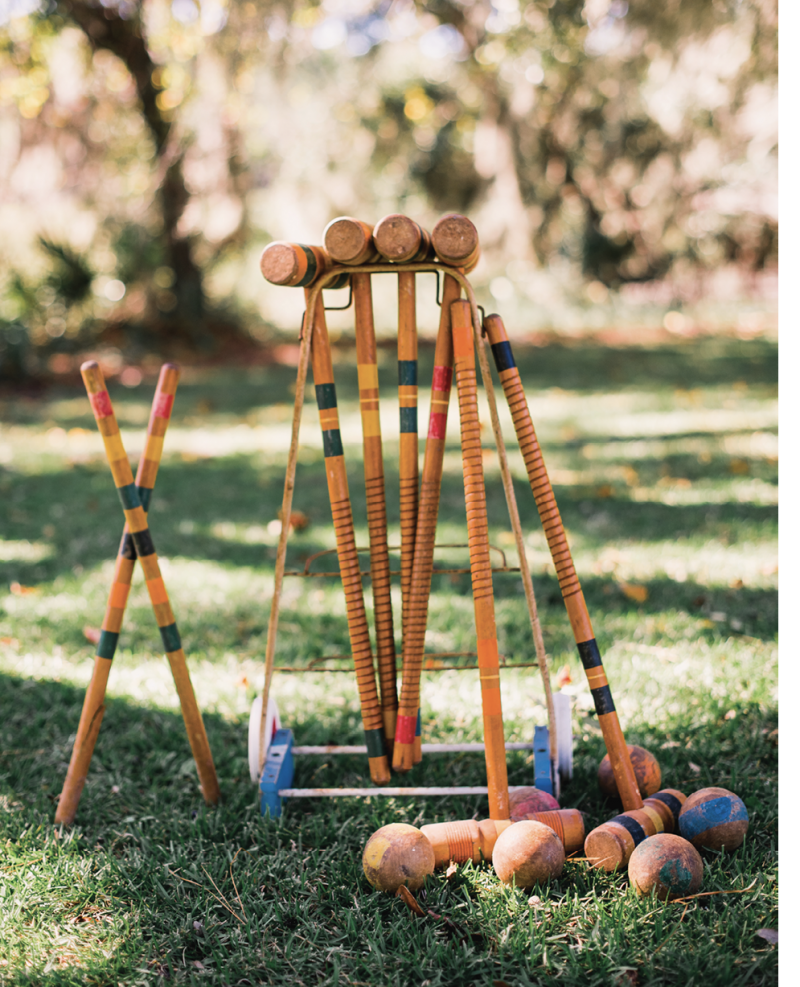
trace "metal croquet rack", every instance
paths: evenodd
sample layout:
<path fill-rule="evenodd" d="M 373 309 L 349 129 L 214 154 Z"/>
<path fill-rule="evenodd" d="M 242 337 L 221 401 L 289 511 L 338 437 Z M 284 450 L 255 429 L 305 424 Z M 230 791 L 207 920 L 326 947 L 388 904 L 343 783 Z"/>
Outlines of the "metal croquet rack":
<path fill-rule="evenodd" d="M 261 793 L 261 812 L 279 816 L 284 797 L 465 795 L 488 794 L 491 819 L 509 819 L 506 750 L 532 750 L 535 786 L 559 798 L 561 780 L 571 777 L 572 757 L 569 696 L 551 693 L 543 640 L 487 354 L 487 336 L 508 403 L 578 649 L 586 672 L 624 809 L 640 808 L 642 803 L 601 660 L 507 336 L 499 316 L 484 317 L 467 276 L 480 256 L 476 230 L 466 216 L 444 216 L 429 235 L 409 218 L 393 214 L 374 227 L 346 217 L 329 223 L 324 235 L 325 249 L 280 241 L 268 245 L 262 256 L 262 273 L 271 283 L 304 287 L 306 304 L 301 334 L 290 449 L 285 480 L 273 594 L 267 637 L 263 694 L 254 700 L 250 722 L 250 768 Z M 301 419 L 309 361 L 312 365 L 352 653 L 359 689 L 366 744 L 357 746 L 294 746 L 291 730 L 284 728 L 270 693 L 289 534 Z M 419 692 L 431 575 L 438 510 L 449 394 L 454 370 L 458 394 L 470 560 L 472 578 L 485 742 L 470 744 L 420 744 Z M 398 352 L 400 411 L 400 478 L 401 582 L 403 606 L 402 689 L 398 700 L 389 584 L 391 576 L 388 557 L 371 275 L 398 275 Z M 536 727 L 532 744 L 504 742 L 492 581 L 492 571 L 520 571 L 546 700 L 548 725 Z M 324 289 L 348 287 L 354 309 L 370 547 L 370 570 L 362 571 L 358 562 L 322 293 Z M 474 365 L 475 349 L 490 413 L 504 491 L 519 561 L 518 567 L 491 568 Z M 434 361 L 431 412 L 421 478 L 418 469 L 415 278 L 422 274 L 435 273 L 440 317 Z M 390 756 L 393 769 L 407 772 L 426 752 L 483 751 L 486 758 L 487 786 L 408 788 L 388 786 Z M 374 787 L 326 789 L 292 788 L 295 755 L 367 754 Z M 372 578 L 380 700 L 363 597 L 362 576 Z M 393 250 L 399 240 L 412 247 Z M 438 282 L 444 278 L 440 301 Z"/>

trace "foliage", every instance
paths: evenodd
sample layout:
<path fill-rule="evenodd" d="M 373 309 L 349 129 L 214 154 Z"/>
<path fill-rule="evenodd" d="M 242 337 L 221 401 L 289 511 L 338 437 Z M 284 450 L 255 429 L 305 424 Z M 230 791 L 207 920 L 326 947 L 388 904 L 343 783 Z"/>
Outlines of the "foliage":
<path fill-rule="evenodd" d="M 539 267 L 567 286 L 590 282 L 596 302 L 624 284 L 688 277 L 727 267 L 753 273 L 774 268 L 776 253 L 776 5 L 773 0 L 676 0 L 656 6 L 641 0 L 504 0 L 463 3 L 458 0 L 325 0 L 321 4 L 269 0 L 49 0 L 36 11 L 0 24 L 0 124 L 9 152 L 0 174 L 12 202 L 4 227 L 17 230 L 25 208 L 23 243 L 0 243 L 13 268 L 34 284 L 47 265 L 33 247 L 39 233 L 78 252 L 98 277 L 94 315 L 102 322 L 158 324 L 161 335 L 192 334 L 221 299 L 234 300 L 241 313 L 271 315 L 261 299 L 256 256 L 266 239 L 285 238 L 318 242 L 326 221 L 348 212 L 374 221 L 390 211 L 404 211 L 428 225 L 444 211 L 468 211 L 480 230 L 486 258 L 481 277 L 503 276 L 512 290 L 523 290 Z M 123 282 L 119 300 L 104 293 L 108 280 Z M 133 253 L 123 245 L 139 238 Z"/>

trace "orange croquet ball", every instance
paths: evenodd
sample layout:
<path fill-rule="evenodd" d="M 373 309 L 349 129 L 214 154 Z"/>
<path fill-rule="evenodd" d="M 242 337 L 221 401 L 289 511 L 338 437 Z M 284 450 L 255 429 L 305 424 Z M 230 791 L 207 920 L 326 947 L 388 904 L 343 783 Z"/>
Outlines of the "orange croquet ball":
<path fill-rule="evenodd" d="M 514 822 L 527 819 L 533 813 L 556 810 L 560 808 L 558 801 L 550 794 L 533 786 L 525 786 L 509 792 L 509 801 L 510 819 Z"/>
<path fill-rule="evenodd" d="M 655 794 L 659 790 L 661 783 L 661 769 L 655 756 L 644 748 L 634 745 L 627 745 L 638 786 L 643 799 Z M 598 771 L 598 778 L 599 786 L 603 794 L 612 798 L 619 798 L 618 788 L 613 773 L 609 757 L 607 754 L 600 763 Z"/>
<path fill-rule="evenodd" d="M 561 875 L 565 859 L 564 847 L 552 829 L 543 823 L 531 820 L 522 820 L 511 825 L 501 833 L 496 842 L 492 854 L 493 867 L 501 881 L 506 884 L 516 883 L 517 887 L 528 889 L 538 883 L 545 883 L 550 879 Z"/>
<path fill-rule="evenodd" d="M 411 891 L 416 891 L 423 885 L 428 875 L 433 874 L 435 862 L 434 850 L 428 838 L 417 828 L 407 824 L 397 823 L 381 827 L 369 838 L 363 853 L 362 862 L 365 875 L 371 885 L 380 891 L 395 892 L 403 884 Z"/>
<path fill-rule="evenodd" d="M 703 862 L 697 850 L 686 840 L 674 834 L 661 833 L 644 840 L 633 850 L 628 865 L 628 872 L 631 885 L 642 895 L 648 895 L 654 890 L 657 897 L 661 900 L 684 897 L 696 893 L 702 884 Z"/>
<path fill-rule="evenodd" d="M 724 848 L 729 851 L 737 849 L 742 843 L 749 826 L 749 817 L 743 801 L 731 791 L 722 788 L 710 787 L 698 791 L 689 796 L 681 809 L 678 824 L 681 835 L 699 849 L 718 850 Z"/>

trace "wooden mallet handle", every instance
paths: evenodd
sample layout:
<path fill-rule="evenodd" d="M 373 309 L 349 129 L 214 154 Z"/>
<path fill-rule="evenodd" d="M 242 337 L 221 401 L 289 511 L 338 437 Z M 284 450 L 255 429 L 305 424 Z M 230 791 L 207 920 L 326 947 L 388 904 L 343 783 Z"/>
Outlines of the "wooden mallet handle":
<path fill-rule="evenodd" d="M 491 819 L 507 819 L 509 815 L 507 772 L 501 698 L 499 660 L 488 530 L 488 524 L 478 409 L 471 308 L 469 302 L 461 300 L 450 305 L 456 379 L 460 414 L 462 457 L 470 562 L 482 704 L 489 806 Z"/>
<path fill-rule="evenodd" d="M 625 869 L 635 847 L 645 839 L 657 833 L 675 833 L 678 828 L 678 817 L 686 796 L 677 790 L 665 789 L 644 800 L 642 808 L 625 812 L 598 826 L 587 835 L 585 843 L 585 855 L 593 867 L 610 872 L 618 868 Z"/>
<path fill-rule="evenodd" d="M 414 741 L 420 702 L 420 685 L 433 563 L 434 546 L 439 504 L 448 411 L 452 378 L 453 351 L 450 324 L 450 305 L 460 296 L 460 286 L 454 278 L 446 276 L 444 280 L 443 297 L 435 352 L 429 425 L 423 464 L 407 616 L 403 639 L 402 682 L 392 765 L 395 771 L 409 771 L 415 763 Z"/>
<path fill-rule="evenodd" d="M 385 785 L 390 777 L 389 764 L 385 750 L 382 712 L 378 696 L 369 631 L 364 603 L 360 567 L 356 549 L 352 510 L 340 430 L 330 347 L 321 295 L 317 297 L 316 311 L 307 313 L 307 324 L 311 325 L 311 360 L 322 435 L 329 496 L 336 539 L 340 571 L 345 599 L 351 648 L 356 674 L 371 777 L 375 785 Z"/>
<path fill-rule="evenodd" d="M 585 670 L 614 775 L 625 810 L 642 809 L 642 800 L 591 624 L 588 611 L 571 555 L 563 525 L 530 414 L 521 380 L 502 320 L 498 315 L 486 316 L 485 324 L 497 369 L 509 407 L 531 487 L 546 537 L 581 660 Z"/>

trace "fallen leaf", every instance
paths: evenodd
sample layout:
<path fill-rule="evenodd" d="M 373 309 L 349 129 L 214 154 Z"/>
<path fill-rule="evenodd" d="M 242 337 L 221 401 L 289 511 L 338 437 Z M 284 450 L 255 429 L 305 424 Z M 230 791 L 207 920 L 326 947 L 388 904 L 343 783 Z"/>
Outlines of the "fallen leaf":
<path fill-rule="evenodd" d="M 200 970 L 205 970 L 204 966 L 202 962 L 198 960 L 194 960 L 196 961 L 192 961 L 192 965 L 196 968 Z"/>
<path fill-rule="evenodd" d="M 83 629 L 84 637 L 91 643 L 95 645 L 99 643 L 101 635 L 101 630 L 87 625 Z"/>
<path fill-rule="evenodd" d="M 767 928 L 757 930 L 756 935 L 762 938 L 771 944 L 778 945 L 778 930 Z"/>
<path fill-rule="evenodd" d="M 603 484 L 596 489 L 595 494 L 598 498 L 607 499 L 613 497 L 615 492 L 613 487 L 608 484 Z"/>
<path fill-rule="evenodd" d="M 693 762 L 689 762 L 688 766 L 689 766 L 690 770 L 695 774 L 699 774 L 701 771 L 701 767 Z"/>
<path fill-rule="evenodd" d="M 735 719 L 737 715 L 736 710 L 731 709 L 723 716 L 726 721 Z"/>
<path fill-rule="evenodd" d="M 449 864 L 445 873 L 445 877 L 449 880 L 456 874 L 458 870 L 458 866 L 455 862 L 451 860 Z"/>
<path fill-rule="evenodd" d="M 397 889 L 396 896 L 399 897 L 405 903 L 412 912 L 420 916 L 425 917 L 426 913 L 419 905 L 411 892 L 403 884 Z"/>
<path fill-rule="evenodd" d="M 25 586 L 15 581 L 10 584 L 10 590 L 13 595 L 30 595 L 39 593 L 40 591 L 38 587 Z"/>
<path fill-rule="evenodd" d="M 620 582 L 619 585 L 622 592 L 627 598 L 640 603 L 644 602 L 649 598 L 649 593 L 646 587 L 625 582 Z"/>

